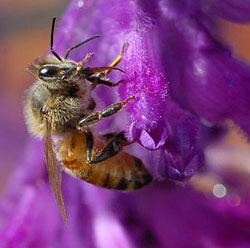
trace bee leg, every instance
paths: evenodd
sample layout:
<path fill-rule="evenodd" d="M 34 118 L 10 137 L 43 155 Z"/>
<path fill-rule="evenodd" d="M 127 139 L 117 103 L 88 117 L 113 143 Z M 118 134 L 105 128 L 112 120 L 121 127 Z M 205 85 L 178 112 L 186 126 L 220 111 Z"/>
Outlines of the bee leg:
<path fill-rule="evenodd" d="M 93 55 L 93 53 L 87 53 L 84 59 L 82 59 L 84 60 L 79 63 L 81 67 L 82 66 L 85 65 L 88 61 Z"/>
<path fill-rule="evenodd" d="M 85 68 L 84 71 L 84 73 L 89 76 L 87 76 L 87 80 L 88 80 L 94 84 L 94 86 L 96 86 L 102 84 L 110 87 L 114 87 L 118 85 L 123 81 L 121 79 L 118 83 L 113 83 L 106 79 L 105 80 L 105 76 L 109 73 L 114 70 L 119 70 L 124 73 L 123 71 L 118 68 L 115 68 L 115 66 L 119 64 L 124 54 L 125 48 L 127 44 L 128 43 L 124 43 L 121 53 L 110 63 L 108 67 L 92 68 Z M 95 74 L 95 76 L 92 75 Z"/>
<path fill-rule="evenodd" d="M 102 111 L 97 111 L 87 116 L 79 121 L 79 125 L 78 129 L 81 129 L 82 126 L 88 126 L 93 124 L 96 122 L 97 122 L 103 118 L 105 118 L 115 114 L 122 110 L 122 108 L 130 102 L 130 100 L 134 99 L 136 97 L 133 95 L 126 100 L 122 102 L 116 103 L 109 106 Z"/>
<path fill-rule="evenodd" d="M 124 54 L 125 49 L 127 45 L 127 43 L 126 41 L 123 45 L 121 52 L 110 64 L 109 67 L 113 67 L 119 64 L 121 61 Z M 97 76 L 106 76 L 109 72 L 110 74 L 111 70 L 107 70 L 105 71 L 99 75 Z"/>
<path fill-rule="evenodd" d="M 87 146 L 86 153 L 87 161 L 89 164 L 92 159 L 92 154 L 94 142 L 92 132 L 91 134 L 90 130 L 88 130 L 84 133 L 86 133 L 86 140 Z"/>
<path fill-rule="evenodd" d="M 107 133 L 103 135 L 99 136 L 100 139 L 106 142 L 107 142 L 114 138 L 117 134 L 118 133 L 114 133 L 110 132 L 112 133 Z"/>
<path fill-rule="evenodd" d="M 99 153 L 94 159 L 90 160 L 88 160 L 88 163 L 92 164 L 101 162 L 110 158 L 114 156 L 120 152 L 124 146 L 131 144 L 132 143 L 128 142 L 124 135 L 124 132 L 121 132 L 112 139 Z"/>
<path fill-rule="evenodd" d="M 114 133 L 109 133 L 102 136 L 107 142 L 110 141 L 105 147 L 98 155 L 93 161 L 92 158 L 92 154 L 93 150 L 94 142 L 93 136 L 90 130 L 87 129 L 85 132 L 86 136 L 87 149 L 86 150 L 87 163 L 97 163 L 96 160 L 97 158 L 99 163 L 100 162 L 114 156 L 115 155 L 119 152 L 124 145 L 128 145 L 130 144 L 126 139 L 123 132 L 118 134 Z M 102 156 L 104 156 L 109 156 L 106 158 Z M 112 148 L 114 147 L 115 149 Z M 111 146 L 111 150 L 110 148 Z M 108 153 L 107 151 L 108 149 Z"/>
<path fill-rule="evenodd" d="M 101 77 L 95 76 L 91 76 L 86 79 L 91 82 L 91 84 L 92 82 L 95 88 L 98 85 L 104 85 L 110 87 L 114 87 L 118 86 L 122 81 L 123 83 L 123 80 L 120 80 L 116 83 L 114 83 L 108 80 L 100 78 Z"/>

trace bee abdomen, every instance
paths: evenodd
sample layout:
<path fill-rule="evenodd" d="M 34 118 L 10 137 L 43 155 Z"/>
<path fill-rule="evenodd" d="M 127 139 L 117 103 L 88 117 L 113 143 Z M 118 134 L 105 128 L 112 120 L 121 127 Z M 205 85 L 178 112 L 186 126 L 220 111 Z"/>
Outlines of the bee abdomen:
<path fill-rule="evenodd" d="M 150 183 L 154 179 L 151 175 L 146 169 L 141 160 L 135 157 L 130 156 L 130 163 L 128 168 L 121 166 L 118 164 L 112 164 L 112 166 L 104 164 L 100 165 L 101 164 L 90 165 L 85 176 L 81 178 L 88 182 L 105 188 L 118 190 L 129 191 L 139 189 Z"/>
<path fill-rule="evenodd" d="M 121 152 L 114 156 L 104 161 L 97 163 L 91 164 L 86 162 L 86 134 L 70 133 L 70 135 L 65 138 L 60 146 L 58 153 L 58 157 L 59 161 L 63 164 L 65 172 L 66 172 L 87 182 L 104 188 L 125 191 L 130 191 L 134 190 L 139 189 L 149 184 L 153 179 L 151 175 L 147 170 L 143 163 L 140 159 L 129 154 L 125 152 Z"/>
<path fill-rule="evenodd" d="M 134 190 L 139 189 L 152 182 L 153 178 L 151 174 L 149 173 L 141 160 L 136 157 L 132 156 L 130 157 L 133 159 L 135 167 L 134 169 L 130 171 L 130 177 L 129 184 L 127 190 Z"/>

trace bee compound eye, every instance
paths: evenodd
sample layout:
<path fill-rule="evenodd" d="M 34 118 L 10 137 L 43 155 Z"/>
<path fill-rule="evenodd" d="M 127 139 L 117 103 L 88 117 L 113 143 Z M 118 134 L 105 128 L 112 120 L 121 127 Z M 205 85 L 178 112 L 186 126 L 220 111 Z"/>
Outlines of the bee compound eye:
<path fill-rule="evenodd" d="M 42 68 L 41 68 L 39 72 L 39 76 L 44 77 L 48 77 L 48 78 L 52 77 L 56 77 L 58 75 L 59 69 L 57 67 L 53 66 L 46 66 Z"/>

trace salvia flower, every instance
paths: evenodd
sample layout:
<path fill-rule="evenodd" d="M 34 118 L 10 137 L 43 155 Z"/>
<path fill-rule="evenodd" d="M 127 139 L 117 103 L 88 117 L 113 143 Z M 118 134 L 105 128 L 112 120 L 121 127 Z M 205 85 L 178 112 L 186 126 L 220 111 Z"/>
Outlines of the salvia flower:
<path fill-rule="evenodd" d="M 97 102 L 97 109 L 102 109 L 109 104 L 135 96 L 122 112 L 96 125 L 96 134 L 124 130 L 127 139 L 135 144 L 128 147 L 129 151 L 142 159 L 147 167 L 159 182 L 137 192 L 121 193 L 101 189 L 64 174 L 63 189 L 69 217 L 69 228 L 64 227 L 52 197 L 45 172 L 41 143 L 33 141 L 19 168 L 13 176 L 7 195 L 1 206 L 4 226 L 0 238 L 1 247 L 154 247 L 248 247 L 250 243 L 249 193 L 245 189 L 249 189 L 249 184 L 243 184 L 234 189 L 235 183 L 239 181 L 240 175 L 235 175 L 235 181 L 227 178 L 225 165 L 217 160 L 223 153 L 218 147 L 211 149 L 214 140 L 220 138 L 226 131 L 223 125 L 229 118 L 249 135 L 250 131 L 250 67 L 234 57 L 231 50 L 220 41 L 216 23 L 218 16 L 237 22 L 250 22 L 250 1 L 189 0 L 185 1 L 165 0 L 132 0 L 73 0 L 59 25 L 55 39 L 55 49 L 61 56 L 70 47 L 95 34 L 100 34 L 101 38 L 97 39 L 71 52 L 70 59 L 81 61 L 87 52 L 93 52 L 94 56 L 89 60 L 89 66 L 106 66 L 121 52 L 122 46 L 126 44 L 123 58 L 118 67 L 124 71 L 124 75 L 114 71 L 110 75 L 110 80 L 114 82 L 123 79 L 117 90 L 101 86 L 94 90 L 93 94 Z M 230 191 L 224 200 L 216 199 L 212 196 L 208 197 L 188 186 L 184 188 L 176 185 L 171 181 L 183 181 L 191 178 L 206 162 L 208 166 L 210 184 L 222 185 L 216 181 L 226 182 Z M 238 161 L 236 157 L 232 157 L 231 163 L 236 166 Z M 250 155 L 244 154 L 247 162 Z"/>

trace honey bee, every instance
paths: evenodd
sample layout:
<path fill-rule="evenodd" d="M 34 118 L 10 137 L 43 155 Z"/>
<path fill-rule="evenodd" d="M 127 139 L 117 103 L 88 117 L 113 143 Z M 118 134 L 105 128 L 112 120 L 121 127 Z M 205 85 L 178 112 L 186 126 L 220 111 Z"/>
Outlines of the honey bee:
<path fill-rule="evenodd" d="M 53 41 L 55 22 L 56 18 L 53 18 L 51 31 L 50 50 L 52 55 L 36 58 L 31 66 L 29 67 L 29 71 L 36 77 L 36 81 L 28 90 L 24 109 L 25 117 L 29 132 L 38 137 L 45 139 L 45 155 L 47 168 L 49 176 L 49 180 L 58 206 L 66 224 L 67 218 L 63 196 L 61 189 L 61 172 L 62 170 L 89 183 L 106 188 L 111 189 L 129 191 L 138 189 L 148 184 L 152 181 L 152 177 L 145 167 L 140 159 L 122 151 L 123 147 L 132 144 L 127 141 L 123 132 L 116 134 L 107 134 L 102 137 L 94 136 L 91 131 L 91 126 L 104 118 L 114 115 L 123 109 L 136 96 L 130 96 L 127 100 L 112 104 L 101 111 L 94 111 L 95 107 L 95 102 L 90 93 L 99 85 L 104 85 L 108 87 L 114 87 L 120 84 L 121 80 L 115 84 L 105 77 L 109 73 L 114 70 L 123 71 L 115 67 L 121 60 L 124 52 L 124 45 L 120 55 L 107 67 L 97 67 L 91 68 L 85 66 L 91 56 L 90 52 L 80 63 L 67 59 L 71 51 L 92 40 L 99 37 L 98 34 L 74 46 L 67 50 L 63 59 L 53 50 Z M 63 137 L 56 148 L 52 140 L 52 135 Z"/>

